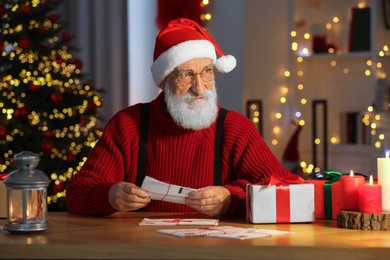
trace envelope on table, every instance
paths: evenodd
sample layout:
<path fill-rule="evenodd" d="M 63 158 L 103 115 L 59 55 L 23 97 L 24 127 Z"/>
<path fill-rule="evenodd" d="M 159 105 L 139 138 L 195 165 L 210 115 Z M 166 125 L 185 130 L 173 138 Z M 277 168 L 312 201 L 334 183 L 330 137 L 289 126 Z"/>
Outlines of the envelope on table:
<path fill-rule="evenodd" d="M 306 183 L 297 175 L 293 175 L 281 180 L 277 185 L 259 185 L 253 184 L 247 185 L 247 220 L 253 223 L 284 223 L 307 222 L 311 222 L 315 220 L 314 209 L 314 185 Z M 271 177 L 270 184 L 275 183 L 275 177 Z M 302 183 L 300 184 L 288 184 L 290 183 Z M 295 178 L 300 178 L 299 181 Z"/>
<path fill-rule="evenodd" d="M 188 225 L 200 225 L 213 226 L 217 226 L 219 221 L 219 219 L 193 219 L 189 218 L 183 219 L 185 218 L 165 219 L 156 219 L 144 218 L 140 223 L 139 221 L 139 225 L 146 225 L 163 226 L 167 226 Z"/>

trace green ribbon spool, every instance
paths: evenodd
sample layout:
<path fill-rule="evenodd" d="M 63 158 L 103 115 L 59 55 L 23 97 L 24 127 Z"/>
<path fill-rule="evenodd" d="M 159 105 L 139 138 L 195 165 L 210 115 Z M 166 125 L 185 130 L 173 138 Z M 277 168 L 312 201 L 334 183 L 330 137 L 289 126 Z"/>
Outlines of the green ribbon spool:
<path fill-rule="evenodd" d="M 324 200 L 325 218 L 328 219 L 332 219 L 333 216 L 332 211 L 332 184 L 335 182 L 339 181 L 342 175 L 342 174 L 336 171 L 330 170 L 326 170 L 323 172 L 327 174 L 327 178 L 329 178 L 329 181 L 324 184 Z"/>

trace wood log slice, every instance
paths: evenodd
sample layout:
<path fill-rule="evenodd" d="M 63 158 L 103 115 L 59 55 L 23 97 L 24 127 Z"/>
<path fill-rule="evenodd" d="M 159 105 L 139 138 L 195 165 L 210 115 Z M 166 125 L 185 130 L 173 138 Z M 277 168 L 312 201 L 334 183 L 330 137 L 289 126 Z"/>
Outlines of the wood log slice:
<path fill-rule="evenodd" d="M 340 211 L 337 215 L 337 227 L 342 228 L 352 229 L 365 230 L 383 230 L 385 231 L 390 230 L 390 213 L 373 214 L 369 214 L 351 211 Z"/>

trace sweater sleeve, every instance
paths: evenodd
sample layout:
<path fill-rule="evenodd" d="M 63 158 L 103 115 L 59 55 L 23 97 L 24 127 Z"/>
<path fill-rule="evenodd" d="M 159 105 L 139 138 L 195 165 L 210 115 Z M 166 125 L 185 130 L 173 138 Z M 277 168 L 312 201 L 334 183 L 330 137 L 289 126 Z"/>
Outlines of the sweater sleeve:
<path fill-rule="evenodd" d="M 224 166 L 226 171 L 232 171 L 230 184 L 225 186 L 230 192 L 232 197 L 231 206 L 224 216 L 229 217 L 245 217 L 246 213 L 246 184 L 269 184 L 270 176 L 274 174 L 281 177 L 292 173 L 285 169 L 278 160 L 264 141 L 254 125 L 250 120 L 234 111 L 230 111 L 227 116 L 225 125 L 224 148 Z"/>
<path fill-rule="evenodd" d="M 131 133 L 138 134 L 138 131 L 131 131 L 135 129 L 137 124 L 132 120 L 128 109 L 127 112 L 122 111 L 115 115 L 107 124 L 100 139 L 92 150 L 81 170 L 70 179 L 66 191 L 66 199 L 69 212 L 85 215 L 110 215 L 116 211 L 109 205 L 108 194 L 111 186 L 124 180 L 126 171 L 130 168 L 129 164 L 133 163 L 136 158 L 130 158 L 130 145 L 132 138 Z"/>

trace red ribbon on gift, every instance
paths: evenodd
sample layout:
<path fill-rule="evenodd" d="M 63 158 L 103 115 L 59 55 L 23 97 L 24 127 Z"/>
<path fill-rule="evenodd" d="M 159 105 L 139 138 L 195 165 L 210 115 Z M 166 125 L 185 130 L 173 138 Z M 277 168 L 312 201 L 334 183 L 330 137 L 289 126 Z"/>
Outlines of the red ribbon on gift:
<path fill-rule="evenodd" d="M 292 174 L 282 177 L 276 176 L 275 174 L 272 174 L 270 180 L 268 187 L 269 186 L 287 186 L 291 184 L 301 184 L 306 182 L 298 175 Z"/>
<path fill-rule="evenodd" d="M 192 222 L 192 220 L 186 220 L 182 218 L 178 218 L 170 220 L 165 220 L 162 222 L 173 223 L 177 223 L 175 224 L 179 225 L 179 223 L 184 222 Z"/>
<path fill-rule="evenodd" d="M 270 179 L 269 186 L 276 186 L 276 223 L 283 223 L 290 222 L 290 191 L 289 184 L 301 184 L 305 182 L 300 176 L 292 174 L 282 177 L 276 176 L 273 174 Z"/>

